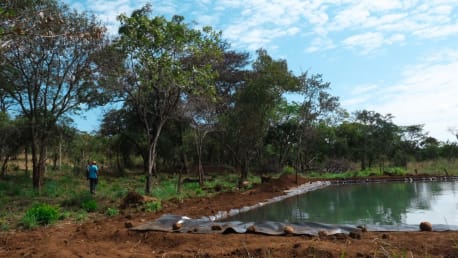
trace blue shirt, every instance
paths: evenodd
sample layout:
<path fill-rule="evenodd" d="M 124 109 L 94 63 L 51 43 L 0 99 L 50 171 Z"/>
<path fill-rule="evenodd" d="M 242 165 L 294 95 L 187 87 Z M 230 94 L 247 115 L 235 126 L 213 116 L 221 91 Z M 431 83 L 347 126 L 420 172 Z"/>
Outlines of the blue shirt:
<path fill-rule="evenodd" d="M 89 178 L 96 179 L 98 176 L 98 169 L 97 165 L 93 164 L 91 165 L 90 165 L 88 169 L 89 171 Z"/>

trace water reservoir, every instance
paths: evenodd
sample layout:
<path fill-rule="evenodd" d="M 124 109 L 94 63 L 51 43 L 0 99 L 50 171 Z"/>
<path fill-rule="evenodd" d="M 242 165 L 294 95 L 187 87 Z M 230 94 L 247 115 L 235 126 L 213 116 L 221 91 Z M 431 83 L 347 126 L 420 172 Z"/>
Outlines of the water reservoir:
<path fill-rule="evenodd" d="M 395 230 L 401 230 L 411 226 L 417 227 L 421 221 L 428 221 L 435 225 L 442 225 L 442 228 L 458 229 L 458 181 L 442 182 L 410 182 L 375 183 L 331 186 L 296 196 L 230 217 L 228 220 L 236 220 L 245 222 L 254 221 L 271 221 L 291 223 L 314 222 L 329 224 L 341 224 L 381 226 Z"/>

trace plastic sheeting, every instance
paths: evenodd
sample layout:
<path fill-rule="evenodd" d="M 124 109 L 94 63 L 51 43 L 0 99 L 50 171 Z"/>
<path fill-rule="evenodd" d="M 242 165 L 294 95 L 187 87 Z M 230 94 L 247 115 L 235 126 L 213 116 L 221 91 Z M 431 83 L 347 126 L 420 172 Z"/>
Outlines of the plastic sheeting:
<path fill-rule="evenodd" d="M 357 227 L 351 226 L 333 226 L 324 224 L 314 223 L 292 224 L 268 221 L 262 222 L 242 222 L 238 221 L 220 222 L 211 221 L 207 218 L 193 219 L 179 215 L 165 214 L 155 221 L 151 221 L 138 226 L 131 228 L 131 230 L 140 231 L 157 231 L 170 232 L 193 233 L 257 233 L 269 235 L 282 235 L 286 234 L 301 235 L 309 235 L 314 236 L 320 234 L 332 235 L 342 233 L 347 234 L 358 229 Z"/>
<path fill-rule="evenodd" d="M 269 235 L 283 235 L 287 234 L 316 236 L 322 234 L 326 235 L 347 234 L 360 231 L 361 227 L 350 225 L 333 225 L 309 222 L 305 222 L 300 224 L 294 224 L 270 221 L 258 222 L 244 222 L 238 221 L 218 222 L 210 220 L 207 216 L 197 219 L 193 219 L 179 215 L 165 214 L 155 221 L 151 221 L 130 229 L 136 231 L 158 231 L 169 232 L 192 233 L 200 233 L 204 234 L 213 233 L 257 233 Z M 363 227 L 369 231 L 419 231 L 418 225 L 367 225 Z M 458 226 L 444 225 L 433 225 L 433 231 L 439 231 L 458 230 Z"/>

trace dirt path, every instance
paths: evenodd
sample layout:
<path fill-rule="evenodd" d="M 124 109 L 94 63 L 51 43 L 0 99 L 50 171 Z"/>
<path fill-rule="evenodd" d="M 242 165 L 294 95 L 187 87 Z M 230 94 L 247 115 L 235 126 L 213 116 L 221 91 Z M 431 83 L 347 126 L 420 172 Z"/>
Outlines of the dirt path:
<path fill-rule="evenodd" d="M 219 211 L 255 204 L 281 194 L 287 189 L 296 185 L 294 176 L 284 176 L 279 179 L 244 192 L 223 193 L 211 198 L 190 199 L 184 202 L 172 201 L 163 204 L 164 208 L 161 212 L 154 214 L 125 210 L 119 216 L 94 218 L 84 224 L 78 225 L 71 222 L 65 222 L 32 231 L 0 233 L 0 257 L 458 257 L 458 231 L 438 232 L 363 232 L 360 239 L 350 237 L 346 235 L 313 237 L 303 236 L 269 236 L 257 234 L 201 234 L 150 232 L 137 232 L 128 230 L 125 224 L 139 225 L 149 220 L 153 220 L 166 213 L 196 217 L 212 215 Z M 300 178 L 299 183 L 306 183 L 305 179 Z"/>

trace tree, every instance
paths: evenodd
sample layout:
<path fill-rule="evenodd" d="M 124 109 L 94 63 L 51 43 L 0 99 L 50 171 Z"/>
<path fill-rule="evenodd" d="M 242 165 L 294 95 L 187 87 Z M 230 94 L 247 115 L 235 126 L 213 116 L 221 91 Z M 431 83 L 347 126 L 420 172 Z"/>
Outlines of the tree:
<path fill-rule="evenodd" d="M 236 100 L 233 108 L 224 120 L 226 124 L 225 131 L 227 146 L 230 150 L 241 172 L 241 180 L 245 180 L 248 175 L 249 163 L 259 151 L 263 149 L 263 141 L 268 131 L 275 107 L 283 100 L 283 93 L 297 85 L 295 78 L 288 69 L 286 60 L 275 60 L 264 50 L 261 49 L 257 51 L 258 56 L 252 66 L 253 70 L 247 74 L 245 81 L 236 94 Z"/>
<path fill-rule="evenodd" d="M 53 0 L 42 0 L 26 7 L 23 14 L 19 16 L 17 24 L 26 24 L 34 28 L 34 33 L 25 37 L 13 37 L 6 47 L 2 49 L 1 56 L 3 61 L 1 65 L 0 74 L 6 94 L 13 101 L 18 113 L 22 113 L 28 121 L 30 130 L 33 172 L 33 187 L 40 189 L 42 185 L 45 174 L 47 155 L 47 147 L 52 131 L 58 121 L 73 112 L 77 112 L 85 104 L 94 105 L 105 99 L 100 96 L 103 92 L 100 69 L 96 61 L 97 53 L 107 45 L 103 35 L 105 30 L 95 18 L 84 13 L 80 14 L 75 11 L 70 11 L 68 7 Z M 31 13 L 38 15 L 26 15 Z"/>
<path fill-rule="evenodd" d="M 174 16 L 170 21 L 160 15 L 149 19 L 151 12 L 149 5 L 134 11 L 130 17 L 124 15 L 118 16 L 121 23 L 119 31 L 120 36 L 115 45 L 125 56 L 125 66 L 126 72 L 123 77 L 123 81 L 118 89 L 127 102 L 129 102 L 142 125 L 148 146 L 148 167 L 145 193 L 151 193 L 152 176 L 156 174 L 157 145 L 162 128 L 176 110 L 181 100 L 185 99 L 187 95 L 214 94 L 213 81 L 216 74 L 210 63 L 199 65 L 185 63 L 186 59 L 193 56 L 202 56 L 218 58 L 220 52 L 218 43 L 220 39 L 220 33 L 215 33 L 210 27 L 205 27 L 201 30 L 190 28 L 185 22 L 183 16 Z"/>
<path fill-rule="evenodd" d="M 329 125 L 335 124 L 343 117 L 345 112 L 340 107 L 339 98 L 331 95 L 328 91 L 330 90 L 330 82 L 324 82 L 321 74 L 310 75 L 306 72 L 298 76 L 299 84 L 299 88 L 297 93 L 304 98 L 299 104 L 297 118 L 298 122 L 297 143 L 297 151 L 296 168 L 300 171 L 309 168 L 313 162 L 319 158 L 320 154 L 314 146 L 319 144 L 320 139 L 319 134 L 319 128 L 322 124 Z"/>
<path fill-rule="evenodd" d="M 372 167 L 373 163 L 378 160 L 382 162 L 380 168 L 383 169 L 383 159 L 386 159 L 390 155 L 394 148 L 400 140 L 400 129 L 392 122 L 393 116 L 390 114 L 382 115 L 373 111 L 362 110 L 362 111 L 355 112 L 355 120 L 360 123 L 359 137 L 362 137 L 361 147 L 362 145 L 361 162 L 361 168 L 363 171 L 367 167 Z"/>

